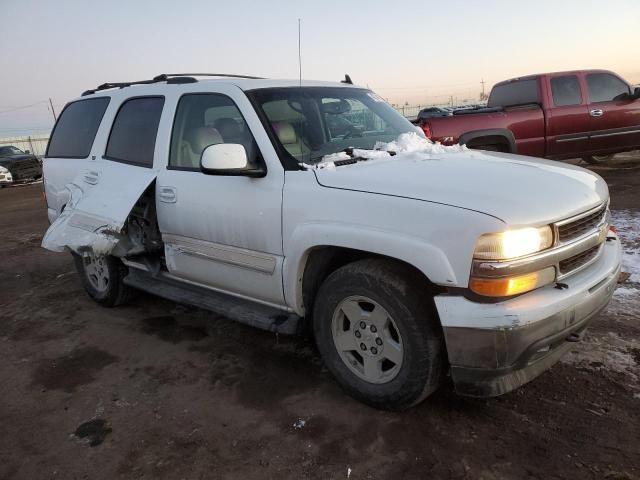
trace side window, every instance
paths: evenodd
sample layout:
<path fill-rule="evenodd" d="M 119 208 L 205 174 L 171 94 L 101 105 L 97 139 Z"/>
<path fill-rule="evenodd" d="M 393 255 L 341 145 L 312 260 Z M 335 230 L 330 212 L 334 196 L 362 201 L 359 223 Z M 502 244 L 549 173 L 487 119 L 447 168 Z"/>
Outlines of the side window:
<path fill-rule="evenodd" d="M 534 79 L 514 81 L 494 86 L 488 100 L 488 107 L 502 107 L 522 105 L 539 103 L 538 80 Z"/>
<path fill-rule="evenodd" d="M 550 80 L 553 99 L 555 106 L 561 106 L 580 105 L 582 101 L 580 86 L 577 76 L 573 75 L 567 76 L 555 77 Z"/>
<path fill-rule="evenodd" d="M 108 141 L 105 155 L 106 159 L 148 167 L 152 167 L 158 127 L 165 99 L 161 97 L 141 97 L 125 101 L 121 106 L 115 118 Z"/>
<path fill-rule="evenodd" d="M 47 148 L 46 157 L 73 158 L 85 158 L 89 156 L 96 134 L 110 100 L 109 96 L 75 101 L 67 105 L 62 112 L 55 126 Z"/>
<path fill-rule="evenodd" d="M 200 170 L 200 157 L 205 148 L 214 144 L 227 143 L 240 144 L 245 147 L 250 165 L 258 165 L 258 149 L 255 141 L 239 109 L 229 97 L 221 94 L 187 94 L 182 96 L 178 104 L 174 121 L 170 148 L 169 167 Z"/>
<path fill-rule="evenodd" d="M 600 102 L 617 100 L 622 99 L 631 92 L 628 85 L 618 78 L 610 74 L 604 73 L 598 73 L 596 74 L 588 74 L 586 77 L 589 93 L 590 102 Z"/>

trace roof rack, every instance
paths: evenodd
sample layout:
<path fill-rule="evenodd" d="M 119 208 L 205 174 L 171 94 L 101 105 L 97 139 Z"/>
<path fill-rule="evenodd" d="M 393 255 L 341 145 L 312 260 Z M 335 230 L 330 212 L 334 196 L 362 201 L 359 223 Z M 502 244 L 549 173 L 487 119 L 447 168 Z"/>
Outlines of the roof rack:
<path fill-rule="evenodd" d="M 225 77 L 251 79 L 263 79 L 264 77 L 251 76 L 219 73 L 179 73 L 175 74 L 161 74 L 154 77 L 150 80 L 146 80 L 127 82 L 110 82 L 102 84 L 94 89 L 87 90 L 81 94 L 84 96 L 92 94 L 102 90 L 117 88 L 124 88 L 132 85 L 151 84 L 165 81 L 172 84 L 193 83 L 199 81 L 194 76 Z"/>
<path fill-rule="evenodd" d="M 169 77 L 185 77 L 202 76 L 225 77 L 235 78 L 252 79 L 264 79 L 264 77 L 251 76 L 245 75 L 230 74 L 220 73 L 179 73 L 175 74 L 162 74 L 155 77 L 154 78 L 155 81 L 165 81 Z"/>

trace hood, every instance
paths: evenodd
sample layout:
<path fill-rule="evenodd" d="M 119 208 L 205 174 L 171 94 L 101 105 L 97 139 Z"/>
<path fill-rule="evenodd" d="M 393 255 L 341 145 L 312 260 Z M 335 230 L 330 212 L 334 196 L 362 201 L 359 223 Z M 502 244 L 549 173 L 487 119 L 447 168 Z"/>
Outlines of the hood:
<path fill-rule="evenodd" d="M 325 187 L 344 189 L 409 198 L 450 205 L 480 212 L 499 218 L 511 226 L 518 226 L 551 222 L 572 216 L 600 204 L 608 199 L 608 187 L 601 177 L 585 169 L 557 162 L 509 154 L 476 151 L 459 148 L 444 151 L 441 146 L 442 153 L 419 151 L 400 153 L 394 156 L 364 161 L 353 165 L 337 166 L 330 164 L 324 168 L 314 169 L 318 183 Z"/>

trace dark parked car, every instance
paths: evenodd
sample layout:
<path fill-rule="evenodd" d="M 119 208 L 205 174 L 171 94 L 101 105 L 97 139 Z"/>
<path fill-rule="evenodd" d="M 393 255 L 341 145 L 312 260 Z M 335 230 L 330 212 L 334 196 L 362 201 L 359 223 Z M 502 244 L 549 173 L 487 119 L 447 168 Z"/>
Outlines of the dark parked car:
<path fill-rule="evenodd" d="M 28 151 L 24 152 L 14 146 L 0 146 L 0 188 L 14 183 L 40 179 L 42 176 L 42 165 L 39 159 Z"/>
<path fill-rule="evenodd" d="M 427 118 L 444 117 L 452 115 L 452 110 L 442 107 L 428 107 L 421 110 L 418 114 L 418 120 L 427 119 Z"/>

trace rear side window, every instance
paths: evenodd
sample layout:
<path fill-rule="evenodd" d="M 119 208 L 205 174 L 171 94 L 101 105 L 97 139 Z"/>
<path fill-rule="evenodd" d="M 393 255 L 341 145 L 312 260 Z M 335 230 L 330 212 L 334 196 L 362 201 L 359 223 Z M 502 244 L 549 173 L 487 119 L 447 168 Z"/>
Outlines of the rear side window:
<path fill-rule="evenodd" d="M 573 75 L 567 76 L 555 77 L 550 80 L 554 106 L 561 106 L 580 105 L 582 101 L 580 86 L 577 76 Z"/>
<path fill-rule="evenodd" d="M 619 100 L 630 94 L 630 90 L 628 85 L 618 78 L 610 74 L 604 73 L 599 73 L 597 74 L 589 74 L 586 76 L 589 93 L 590 102 L 599 102 Z"/>
<path fill-rule="evenodd" d="M 112 160 L 148 167 L 153 166 L 153 161 L 155 145 L 159 123 L 164 103 L 164 97 L 141 97 L 125 101 L 121 106 L 115 118 L 106 148 L 105 158 Z"/>
<path fill-rule="evenodd" d="M 528 80 L 522 80 L 496 85 L 492 90 L 488 102 L 488 107 L 502 107 L 531 104 L 539 103 L 538 83 L 537 79 L 530 79 Z"/>
<path fill-rule="evenodd" d="M 55 126 L 47 148 L 46 157 L 71 158 L 85 158 L 89 156 L 96 134 L 110 100 L 109 96 L 76 101 L 67 105 L 61 114 Z"/>

